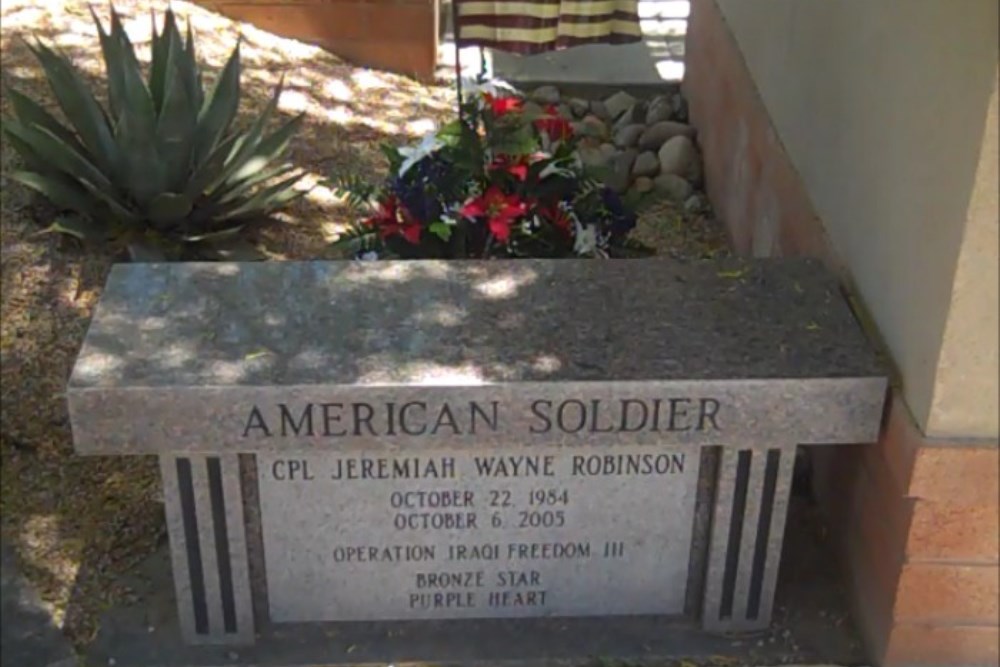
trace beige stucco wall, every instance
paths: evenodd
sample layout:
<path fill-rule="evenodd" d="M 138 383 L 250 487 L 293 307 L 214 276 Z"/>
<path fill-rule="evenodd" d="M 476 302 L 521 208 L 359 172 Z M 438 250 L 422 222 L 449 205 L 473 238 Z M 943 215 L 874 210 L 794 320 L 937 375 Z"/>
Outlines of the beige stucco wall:
<path fill-rule="evenodd" d="M 774 125 L 862 299 L 872 315 L 902 375 L 906 400 L 925 432 L 933 437 L 998 437 L 997 287 L 997 0 L 839 0 L 830 2 L 717 0 L 740 47 Z"/>

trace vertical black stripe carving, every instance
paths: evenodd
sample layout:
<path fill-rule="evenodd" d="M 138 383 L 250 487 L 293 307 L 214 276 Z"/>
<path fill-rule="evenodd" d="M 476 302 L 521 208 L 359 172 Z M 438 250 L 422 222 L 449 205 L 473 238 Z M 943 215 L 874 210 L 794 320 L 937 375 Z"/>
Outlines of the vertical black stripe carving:
<path fill-rule="evenodd" d="M 178 458 L 176 464 L 179 492 L 188 562 L 195 628 L 196 634 L 208 634 L 207 606 L 202 558 L 201 554 L 191 466 L 190 459 Z"/>
<path fill-rule="evenodd" d="M 740 548 L 742 529 L 744 519 L 751 458 L 751 450 L 743 450 L 738 453 L 736 477 L 734 487 L 733 503 L 724 573 L 720 611 L 720 619 L 727 619 L 732 617 Z"/>
<path fill-rule="evenodd" d="M 760 512 L 748 598 L 747 618 L 755 620 L 759 615 L 764 574 L 768 552 L 768 546 L 781 453 L 779 449 L 768 450 L 767 456 Z"/>
<path fill-rule="evenodd" d="M 226 633 L 235 633 L 237 629 L 232 571 L 229 548 L 227 523 L 220 460 L 216 457 L 207 458 L 209 488 L 220 585 L 224 629 Z"/>

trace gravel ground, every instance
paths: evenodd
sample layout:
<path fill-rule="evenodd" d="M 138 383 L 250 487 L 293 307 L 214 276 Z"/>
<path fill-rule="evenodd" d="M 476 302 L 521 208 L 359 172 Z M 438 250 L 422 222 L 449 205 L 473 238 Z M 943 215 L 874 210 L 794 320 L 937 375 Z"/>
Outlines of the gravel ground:
<path fill-rule="evenodd" d="M 126 601 L 131 593 L 119 583 L 121 574 L 149 555 L 165 538 L 155 461 L 147 458 L 74 457 L 63 390 L 113 256 L 98 249 L 85 250 L 71 241 L 37 233 L 52 218 L 52 209 L 6 176 L 19 162 L 7 145 L 0 152 L 0 278 L 0 380 L 2 384 L 0 435 L 0 525 L 27 577 L 33 582 L 58 626 L 79 646 L 94 635 L 97 615 L 104 607 Z M 287 75 L 281 110 L 289 115 L 305 110 L 308 120 L 292 146 L 292 160 L 310 173 L 302 187 L 311 187 L 341 165 L 377 174 L 385 167 L 377 144 L 384 140 L 407 142 L 453 114 L 453 92 L 447 80 L 426 86 L 405 78 L 352 66 L 316 48 L 280 38 L 176 0 L 172 8 L 195 29 L 200 57 L 211 75 L 218 71 L 241 32 L 244 37 L 244 112 L 261 110 L 282 73 Z M 99 82 L 103 67 L 87 3 L 77 0 L 4 0 L 0 15 L 0 50 L 3 60 L 2 81 L 51 106 L 51 97 L 40 70 L 21 38 L 38 37 L 62 47 L 94 82 Z M 261 231 L 258 244 L 274 259 L 320 259 L 346 219 L 346 211 L 328 189 L 318 186 L 281 216 L 281 223 Z M 665 256 L 704 257 L 724 252 L 725 240 L 718 228 L 665 202 L 651 207 L 643 214 L 637 236 Z M 163 12 L 166 1 L 117 0 L 116 4 L 143 56 L 149 39 L 149 8 Z"/>

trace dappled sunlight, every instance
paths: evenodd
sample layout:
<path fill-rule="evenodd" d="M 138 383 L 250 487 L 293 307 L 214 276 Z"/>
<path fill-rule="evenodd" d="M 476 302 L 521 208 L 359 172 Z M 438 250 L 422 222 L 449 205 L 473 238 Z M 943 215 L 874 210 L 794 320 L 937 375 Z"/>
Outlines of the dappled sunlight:
<path fill-rule="evenodd" d="M 372 370 L 362 373 L 357 380 L 358 384 L 370 386 L 391 385 L 402 383 L 419 386 L 480 386 L 489 384 L 482 369 L 472 364 L 447 365 L 426 361 L 402 362 L 394 358 L 392 367 L 379 363 L 377 355 L 365 360 L 366 364 L 372 366 Z"/>
<path fill-rule="evenodd" d="M 530 269 L 519 268 L 516 270 L 512 270 L 502 275 L 483 280 L 474 285 L 474 289 L 486 298 L 492 300 L 510 299 L 516 297 L 520 289 L 534 283 L 538 277 L 537 273 Z"/>
<path fill-rule="evenodd" d="M 386 163 L 378 145 L 384 141 L 397 144 L 419 138 L 454 116 L 454 93 L 448 85 L 426 85 L 399 75 L 352 66 L 320 48 L 271 34 L 245 22 L 235 21 L 188 2 L 170 2 L 183 28 L 189 21 L 195 36 L 198 58 L 206 70 L 206 85 L 210 85 L 240 38 L 243 69 L 241 119 L 260 112 L 281 80 L 286 85 L 278 107 L 285 119 L 303 112 L 307 121 L 291 146 L 293 163 L 315 176 L 308 189 L 324 178 L 342 169 L 359 172 L 375 179 Z M 37 38 L 63 49 L 94 84 L 99 97 L 104 96 L 104 68 L 95 27 L 85 2 L 41 2 L 18 0 L 3 3 L 1 40 L 4 53 L 4 80 L 25 91 L 45 90 L 42 101 L 47 108 L 54 106 L 39 68 L 19 38 Z M 301 225 L 310 225 L 316 255 L 349 220 L 346 210 L 325 192 L 304 198 L 291 207 L 291 216 Z M 161 20 L 168 3 L 163 1 L 118 0 L 115 4 L 136 47 L 140 62 L 148 64 L 153 12 Z M 109 21 L 108 6 L 98 5 L 94 9 L 106 26 Z M 268 248 L 269 252 L 283 253 L 281 249 Z"/>
<path fill-rule="evenodd" d="M 431 303 L 409 319 L 408 324 L 417 328 L 430 326 L 453 327 L 460 326 L 466 322 L 468 313 L 465 309 L 455 305 L 436 303 Z"/>
<path fill-rule="evenodd" d="M 419 279 L 446 280 L 450 277 L 452 270 L 444 260 L 437 262 L 382 262 L 360 263 L 350 270 L 338 275 L 336 279 L 347 284 L 366 285 L 381 283 L 406 283 L 410 281 Z"/>
<path fill-rule="evenodd" d="M 81 564 L 78 549 L 67 543 L 60 530 L 60 517 L 53 514 L 37 514 L 28 518 L 22 527 L 19 539 L 25 553 L 30 554 L 26 567 L 33 568 L 50 581 L 56 583 L 54 588 L 42 603 L 43 608 L 50 614 L 56 627 L 62 627 L 73 591 L 73 585 Z"/>
<path fill-rule="evenodd" d="M 142 458 L 114 459 L 75 457 L 63 391 L 112 262 L 120 258 L 109 248 L 85 247 L 72 238 L 37 233 L 61 213 L 8 176 L 23 164 L 5 141 L 0 152 L 0 258 L 3 288 L 0 300 L 0 346 L 4 427 L 0 436 L 4 534 L 13 541 L 27 573 L 58 621 L 74 641 L 86 641 L 96 630 L 97 611 L 127 595 L 116 583 L 120 574 L 153 551 L 164 536 L 156 462 Z M 290 145 L 289 160 L 303 171 L 302 196 L 249 236 L 272 259 L 304 260 L 329 257 L 328 246 L 352 219 L 350 208 L 323 181 L 349 171 L 378 181 L 387 166 L 378 144 L 408 142 L 454 117 L 454 91 L 447 85 L 426 85 L 401 76 L 354 66 L 317 47 L 281 38 L 182 0 L 170 2 L 183 28 L 190 21 L 207 88 L 212 85 L 241 35 L 242 95 L 238 124 L 244 127 L 267 106 L 282 78 L 285 92 L 273 128 L 303 111 L 304 123 Z M 38 39 L 63 51 L 79 69 L 100 101 L 106 98 L 105 73 L 96 27 L 84 0 L 4 0 L 0 8 L 0 49 L 3 58 L 2 81 L 61 115 L 42 71 L 27 45 Z M 150 63 L 151 9 L 161 23 L 168 1 L 115 0 L 142 64 Z M 275 372 L 276 353 L 262 347 L 249 350 L 244 358 L 218 359 L 216 368 L 199 367 L 226 382 Z M 201 362 L 197 343 L 164 345 L 157 359 L 164 369 L 183 374 Z M 129 361 L 112 346 L 77 368 L 80 379 L 114 376 Z M 185 304 L 174 304 L 142 325 L 150 336 L 171 317 L 185 317 Z M 293 363 L 316 369 L 320 351 L 305 349 Z M 430 316 L 440 327 L 460 316 L 443 310 Z M 94 9 L 107 27 L 110 15 L 108 3 L 94 3 Z M 5 114 L 11 111 L 8 95 L 0 99 Z M 282 328 L 279 321 L 261 322 L 271 330 Z M 220 272 L 235 270 L 232 265 L 220 265 Z M 433 379 L 441 370 L 425 369 Z"/>

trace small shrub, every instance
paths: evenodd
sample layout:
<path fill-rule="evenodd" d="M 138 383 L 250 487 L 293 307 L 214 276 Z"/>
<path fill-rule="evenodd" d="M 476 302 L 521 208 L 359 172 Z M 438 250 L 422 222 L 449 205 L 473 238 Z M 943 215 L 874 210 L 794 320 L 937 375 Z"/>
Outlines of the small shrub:
<path fill-rule="evenodd" d="M 491 85 L 474 87 L 461 106 L 460 118 L 425 137 L 418 145 L 399 148 L 384 146 L 391 173 L 386 181 L 374 186 L 356 175 L 343 174 L 331 179 L 332 185 L 360 215 L 335 245 L 350 255 L 367 259 L 383 258 L 618 257 L 650 253 L 627 237 L 637 221 L 634 209 L 600 181 L 601 174 L 587 171 L 577 155 L 577 139 L 569 122 L 553 107 L 533 111 L 514 92 Z"/>
<path fill-rule="evenodd" d="M 168 10 L 159 33 L 154 23 L 149 74 L 144 78 L 133 46 L 113 7 L 109 34 L 95 14 L 106 69 L 108 105 L 102 107 L 68 57 L 40 43 L 29 47 L 38 59 L 69 125 L 62 123 L 33 100 L 15 90 L 8 89 L 15 116 L 4 119 L 3 134 L 27 165 L 12 177 L 41 193 L 60 208 L 77 214 L 59 219 L 47 230 L 69 234 L 86 241 L 109 242 L 127 248 L 133 259 L 221 258 L 240 246 L 241 232 L 248 223 L 260 220 L 302 194 L 293 187 L 302 175 L 291 165 L 283 162 L 290 139 L 303 120 L 300 114 L 269 134 L 265 129 L 275 113 L 282 87 L 280 83 L 264 112 L 243 130 L 233 127 L 240 100 L 240 48 L 237 44 L 210 93 L 204 91 L 190 24 L 183 40 L 173 12 Z"/>

